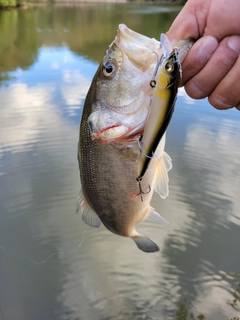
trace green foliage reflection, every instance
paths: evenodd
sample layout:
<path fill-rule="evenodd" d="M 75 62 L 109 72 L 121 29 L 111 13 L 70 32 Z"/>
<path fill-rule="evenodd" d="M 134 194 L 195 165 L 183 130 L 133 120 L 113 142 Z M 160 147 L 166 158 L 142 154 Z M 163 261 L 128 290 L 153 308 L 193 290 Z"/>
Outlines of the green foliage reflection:
<path fill-rule="evenodd" d="M 6 72 L 11 71 L 19 67 L 25 69 L 32 65 L 36 59 L 37 54 L 39 46 L 37 33 L 36 22 L 32 11 L 13 10 L 7 11 L 0 12 L 0 35 L 1 33 L 0 42 L 0 70 L 1 78 L 6 78 Z"/>
<path fill-rule="evenodd" d="M 0 9 L 2 8 L 15 7 L 20 6 L 23 2 L 25 0 L 0 0 Z"/>
<path fill-rule="evenodd" d="M 145 35 L 159 39 L 160 33 L 167 31 L 180 9 L 171 7 L 169 10 L 159 10 L 160 6 L 142 6 L 131 4 L 105 4 L 95 5 L 88 4 L 77 7 L 54 7 L 53 11 L 51 7 L 43 8 L 38 9 L 38 26 L 42 31 L 40 35 L 40 42 L 49 45 L 60 46 L 66 43 L 74 53 L 86 56 L 92 60 L 100 62 L 107 48 L 114 39 L 116 35 L 117 28 L 120 23 L 124 23 L 130 28 Z"/>
<path fill-rule="evenodd" d="M 124 23 L 133 30 L 151 37 L 158 39 L 161 32 L 167 31 L 170 25 L 178 13 L 178 9 L 171 8 L 167 11 L 165 6 L 161 12 L 161 6 L 141 6 L 134 4 L 103 4 L 97 5 L 85 4 L 77 7 L 55 6 L 42 6 L 25 10 L 14 10 L 0 11 L 0 77 L 0 81 L 8 78 L 7 72 L 14 70 L 19 67 L 25 69 L 31 66 L 37 58 L 38 50 L 41 46 L 52 46 L 56 47 L 65 45 L 69 46 L 71 50 L 77 54 L 85 56 L 94 61 L 99 63 L 105 53 L 106 49 L 113 40 L 116 35 L 118 24 Z"/>

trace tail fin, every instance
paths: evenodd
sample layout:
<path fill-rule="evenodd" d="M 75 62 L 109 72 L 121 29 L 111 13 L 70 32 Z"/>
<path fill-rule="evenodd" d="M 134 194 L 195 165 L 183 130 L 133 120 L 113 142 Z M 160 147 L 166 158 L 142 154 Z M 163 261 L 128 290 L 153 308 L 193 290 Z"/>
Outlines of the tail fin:
<path fill-rule="evenodd" d="M 135 242 L 139 249 L 145 252 L 156 252 L 160 250 L 156 243 L 155 243 L 150 239 L 147 237 L 140 234 L 137 236 L 132 237 L 132 238 Z"/>

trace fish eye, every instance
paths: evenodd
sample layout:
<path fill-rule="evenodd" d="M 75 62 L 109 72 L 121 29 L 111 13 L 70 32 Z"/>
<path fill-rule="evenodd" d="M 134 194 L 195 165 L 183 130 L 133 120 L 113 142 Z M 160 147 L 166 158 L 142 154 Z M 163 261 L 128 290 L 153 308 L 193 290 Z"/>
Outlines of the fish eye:
<path fill-rule="evenodd" d="M 110 77 L 113 73 L 115 69 L 115 68 L 114 64 L 113 64 L 109 62 L 107 63 L 103 66 L 103 73 L 106 77 Z"/>
<path fill-rule="evenodd" d="M 174 64 L 171 62 L 167 62 L 165 66 L 165 70 L 168 72 L 173 72 L 174 70 Z"/>

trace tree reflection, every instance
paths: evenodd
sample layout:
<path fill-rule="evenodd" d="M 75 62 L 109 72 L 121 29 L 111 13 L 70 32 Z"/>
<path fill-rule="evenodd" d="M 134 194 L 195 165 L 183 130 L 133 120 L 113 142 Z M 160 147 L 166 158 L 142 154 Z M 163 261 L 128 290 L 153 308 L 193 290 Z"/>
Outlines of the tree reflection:
<path fill-rule="evenodd" d="M 73 52 L 86 56 L 92 60 L 97 62 L 101 61 L 107 48 L 114 39 L 116 35 L 117 28 L 120 23 L 124 23 L 133 30 L 148 36 L 159 38 L 161 32 L 167 31 L 171 23 L 177 14 L 179 10 L 174 10 L 159 12 L 148 14 L 144 11 L 139 11 L 139 6 L 128 4 L 124 5 L 108 4 L 104 4 L 96 6 L 90 4 L 77 7 L 57 7 L 53 10 L 49 9 L 45 10 L 45 15 L 39 16 L 38 25 L 42 31 L 40 35 L 41 43 L 49 45 L 61 45 L 65 42 Z"/>
<path fill-rule="evenodd" d="M 14 70 L 19 67 L 23 69 L 29 68 L 36 60 L 39 46 L 38 37 L 35 18 L 32 11 L 12 10 L 10 11 L 6 11 L 0 12 L 0 31 L 1 35 L 0 40 L 0 71 L 2 80 L 6 79 L 6 72 Z"/>
<path fill-rule="evenodd" d="M 0 63 L 0 82 L 9 79 L 6 73 L 14 70 L 18 68 L 27 69 L 36 61 L 39 48 L 43 46 L 55 46 L 55 47 L 67 45 L 75 53 L 85 56 L 94 61 L 100 62 L 107 48 L 113 40 L 116 35 L 118 24 L 123 23 L 127 24 L 130 28 L 145 35 L 159 39 L 160 33 L 166 31 L 177 14 L 179 10 L 174 10 L 159 12 L 148 14 L 144 11 L 138 11 L 139 6 L 130 4 L 122 5 L 104 4 L 96 6 L 89 4 L 76 7 L 64 6 L 32 8 L 25 10 L 18 10 L 4 11 L 0 12 L 0 54 L 1 58 Z"/>

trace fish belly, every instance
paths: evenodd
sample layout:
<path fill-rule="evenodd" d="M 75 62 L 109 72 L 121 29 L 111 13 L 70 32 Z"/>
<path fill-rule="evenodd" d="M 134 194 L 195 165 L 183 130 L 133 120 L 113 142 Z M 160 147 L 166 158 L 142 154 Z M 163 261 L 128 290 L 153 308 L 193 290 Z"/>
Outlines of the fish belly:
<path fill-rule="evenodd" d="M 108 229 L 114 233 L 125 236 L 132 236 L 134 232 L 134 225 L 144 219 L 147 215 L 150 209 L 150 202 L 153 190 L 149 188 L 151 184 L 151 177 L 147 173 L 140 185 L 145 194 L 140 194 L 139 184 L 136 179 L 137 175 L 137 167 L 136 162 L 127 156 L 120 150 L 113 145 L 109 144 L 102 144 L 96 140 L 92 140 L 90 134 L 80 134 L 79 155 L 80 174 L 81 178 L 82 188 L 85 198 L 92 208 L 97 214 L 102 222 Z M 89 130 L 82 125 L 82 132 Z"/>

